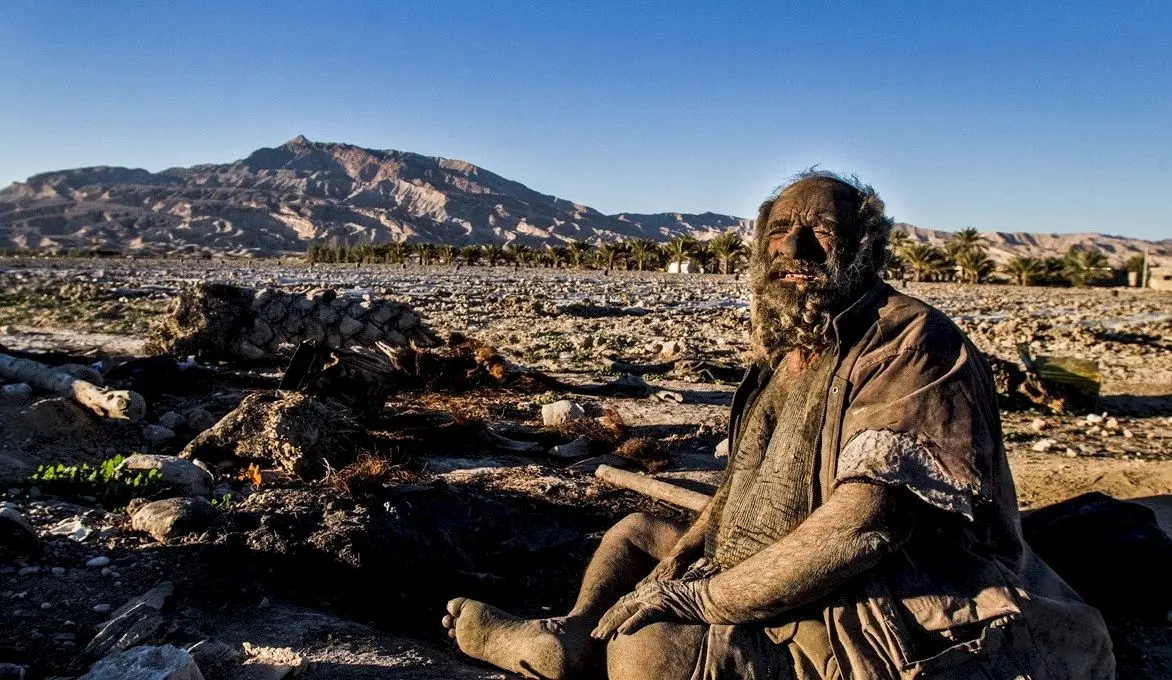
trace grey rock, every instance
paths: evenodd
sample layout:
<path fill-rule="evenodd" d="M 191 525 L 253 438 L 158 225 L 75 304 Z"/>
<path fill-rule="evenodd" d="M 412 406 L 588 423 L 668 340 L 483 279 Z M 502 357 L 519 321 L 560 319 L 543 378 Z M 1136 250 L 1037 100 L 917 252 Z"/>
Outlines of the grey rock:
<path fill-rule="evenodd" d="M 173 431 L 182 427 L 186 424 L 186 419 L 180 414 L 170 410 L 169 412 L 165 413 L 158 419 L 157 424 Z"/>
<path fill-rule="evenodd" d="M 214 516 L 214 511 L 208 501 L 202 497 L 187 497 L 166 499 L 143 504 L 134 511 L 131 518 L 132 527 L 136 530 L 148 533 L 158 541 L 163 542 L 201 530 L 209 525 Z"/>
<path fill-rule="evenodd" d="M 83 542 L 89 538 L 94 531 L 84 523 L 80 517 L 74 517 L 74 518 L 63 520 L 49 529 L 47 533 L 56 536 L 63 536 L 79 542 Z"/>
<path fill-rule="evenodd" d="M 205 676 L 209 680 L 237 680 L 240 676 L 240 664 L 244 655 L 239 647 L 216 640 L 203 640 L 191 646 L 188 650 Z"/>
<path fill-rule="evenodd" d="M 81 653 L 82 658 L 91 659 L 101 658 L 112 652 L 124 650 L 146 643 L 156 642 L 160 640 L 166 619 L 159 610 L 145 603 L 139 603 L 133 608 L 114 617 L 102 625 L 100 630 Z"/>
<path fill-rule="evenodd" d="M 203 431 L 215 425 L 216 419 L 205 409 L 197 407 L 187 411 L 184 415 L 188 427 L 193 430 L 198 431 Z"/>
<path fill-rule="evenodd" d="M 151 454 L 136 454 L 127 458 L 123 463 L 125 470 L 138 471 L 158 470 L 162 476 L 162 481 L 170 488 L 185 496 L 204 496 L 210 493 L 214 481 L 208 473 L 189 460 L 174 456 Z"/>
<path fill-rule="evenodd" d="M 107 556 L 99 556 L 90 559 L 86 562 L 86 566 L 90 568 L 101 568 L 109 565 L 111 561 Z"/>
<path fill-rule="evenodd" d="M 52 397 L 35 402 L 23 409 L 18 417 L 21 424 L 31 432 L 43 437 L 50 437 L 68 435 L 91 425 L 91 414 L 68 398 L 60 397 Z"/>
<path fill-rule="evenodd" d="M 544 426 L 551 427 L 561 425 L 568 422 L 580 420 L 586 416 L 585 411 L 582 406 L 574 402 L 567 400 L 560 400 L 542 406 L 542 418 Z"/>
<path fill-rule="evenodd" d="M 40 555 L 40 541 L 32 524 L 17 509 L 6 507 L 0 510 L 0 552 L 30 556 Z"/>
<path fill-rule="evenodd" d="M 32 387 L 26 383 L 15 383 L 13 384 L 7 384 L 0 387 L 0 401 L 13 405 L 21 405 L 26 403 L 31 400 L 32 394 Z"/>
<path fill-rule="evenodd" d="M 170 645 L 162 646 L 140 646 L 112 655 L 97 662 L 78 680 L 205 680 L 191 653 Z"/>
<path fill-rule="evenodd" d="M 0 663 L 0 680 L 25 680 L 27 672 L 27 667 L 22 665 L 10 663 Z"/>
<path fill-rule="evenodd" d="M 168 598 L 173 594 L 174 584 L 169 581 L 164 581 L 145 592 L 129 600 L 116 610 L 111 616 L 111 621 L 140 605 L 145 605 L 156 610 L 161 611 L 165 605 Z"/>
<path fill-rule="evenodd" d="M 1047 452 L 1059 442 L 1051 438 L 1044 438 L 1033 443 L 1031 450 L 1035 452 Z"/>
<path fill-rule="evenodd" d="M 167 442 L 175 437 L 175 432 L 168 428 L 154 424 L 147 424 L 143 430 L 143 435 L 147 442 L 154 444 L 159 444 Z"/>
<path fill-rule="evenodd" d="M 580 437 L 568 443 L 552 447 L 549 452 L 552 456 L 562 458 L 581 458 L 589 455 L 589 440 L 585 437 Z"/>

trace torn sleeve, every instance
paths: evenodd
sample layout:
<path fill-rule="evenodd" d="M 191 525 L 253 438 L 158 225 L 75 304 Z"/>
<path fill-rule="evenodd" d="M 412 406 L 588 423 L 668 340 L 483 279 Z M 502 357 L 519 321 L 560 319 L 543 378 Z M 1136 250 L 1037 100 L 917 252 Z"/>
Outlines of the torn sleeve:
<path fill-rule="evenodd" d="M 902 485 L 931 505 L 973 519 L 973 507 L 982 499 L 990 496 L 991 471 L 997 448 L 994 438 L 999 431 L 994 408 L 976 403 L 975 396 L 982 394 L 980 373 L 981 365 L 974 349 L 957 333 L 940 332 L 918 335 L 885 356 L 863 364 L 852 377 L 852 389 L 843 418 L 836 484 L 849 479 L 865 479 L 888 485 Z"/>
<path fill-rule="evenodd" d="M 947 474 L 924 445 L 908 434 L 882 430 L 865 430 L 855 435 L 841 451 L 835 484 L 855 480 L 864 480 L 891 486 L 903 486 L 924 501 L 945 511 L 959 513 L 972 521 L 972 492 Z"/>

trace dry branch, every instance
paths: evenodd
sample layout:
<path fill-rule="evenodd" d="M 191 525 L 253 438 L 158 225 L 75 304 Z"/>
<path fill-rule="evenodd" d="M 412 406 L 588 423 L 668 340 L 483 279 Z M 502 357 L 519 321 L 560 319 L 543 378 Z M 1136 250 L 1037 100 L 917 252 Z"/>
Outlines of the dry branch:
<path fill-rule="evenodd" d="M 700 513 L 711 499 L 709 496 L 643 475 L 622 470 L 603 464 L 598 467 L 595 473 L 597 477 L 616 486 L 637 492 L 654 499 L 664 501 Z"/>
<path fill-rule="evenodd" d="M 136 392 L 124 390 L 111 390 L 78 378 L 68 372 L 28 359 L 19 358 L 6 354 L 0 354 L 0 376 L 28 383 L 57 395 L 69 397 L 97 414 L 112 418 L 138 421 L 145 415 L 146 407 L 144 398 Z"/>

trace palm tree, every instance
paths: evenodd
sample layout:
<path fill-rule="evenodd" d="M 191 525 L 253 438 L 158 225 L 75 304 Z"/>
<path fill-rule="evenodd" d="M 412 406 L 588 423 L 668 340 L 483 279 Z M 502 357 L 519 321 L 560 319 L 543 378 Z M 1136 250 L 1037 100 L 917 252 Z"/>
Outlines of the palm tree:
<path fill-rule="evenodd" d="M 939 273 L 944 262 L 944 256 L 940 249 L 930 244 L 918 244 L 904 248 L 903 256 L 913 273 L 915 282 L 922 282 L 928 277 Z"/>
<path fill-rule="evenodd" d="M 969 283 L 980 283 L 995 270 L 996 265 L 988 255 L 984 248 L 978 246 L 962 252 L 957 258 L 956 263 L 961 276 L 961 281 Z"/>
<path fill-rule="evenodd" d="M 596 260 L 599 266 L 608 271 L 614 268 L 615 262 L 624 255 L 625 249 L 621 243 L 607 243 L 598 247 L 596 254 Z"/>
<path fill-rule="evenodd" d="M 648 266 L 658 261 L 659 257 L 659 244 L 650 239 L 636 239 L 630 243 L 629 255 L 631 261 L 635 264 L 638 271 L 643 271 Z"/>
<path fill-rule="evenodd" d="M 455 262 L 457 251 L 454 245 L 447 244 L 440 246 L 437 250 L 437 255 L 441 264 L 451 265 Z"/>
<path fill-rule="evenodd" d="M 432 244 L 423 242 L 419 242 L 411 245 L 412 253 L 418 258 L 421 265 L 429 265 L 436 254 L 436 246 Z"/>
<path fill-rule="evenodd" d="M 698 242 L 690 236 L 682 236 L 674 238 L 663 247 L 669 265 L 674 262 L 683 264 L 697 249 Z"/>
<path fill-rule="evenodd" d="M 1096 249 L 1084 249 L 1077 246 L 1071 246 L 1064 259 L 1063 273 L 1072 285 L 1081 287 L 1095 282 L 1104 278 L 1104 271 L 1110 267 L 1105 255 Z"/>
<path fill-rule="evenodd" d="M 402 264 L 406 258 L 408 253 L 408 249 L 405 243 L 396 241 L 391 243 L 386 246 L 386 258 L 389 263 L 398 264 Z"/>
<path fill-rule="evenodd" d="M 505 251 L 513 262 L 517 265 L 528 265 L 528 255 L 531 251 L 531 248 L 525 245 L 512 242 L 505 246 Z"/>
<path fill-rule="evenodd" d="M 474 266 L 479 262 L 483 255 L 483 251 L 481 247 L 476 245 L 469 245 L 460 249 L 460 257 L 462 261 L 470 266 Z"/>
<path fill-rule="evenodd" d="M 708 244 L 708 249 L 716 258 L 720 264 L 721 273 L 726 274 L 732 273 L 740 259 L 747 255 L 748 249 L 740 234 L 734 231 L 727 231 L 712 239 Z"/>
<path fill-rule="evenodd" d="M 1041 280 L 1046 273 L 1046 266 L 1044 262 L 1037 258 L 1025 256 L 1015 256 L 1008 261 L 1004 268 L 1016 284 L 1026 286 L 1033 285 Z"/>
<path fill-rule="evenodd" d="M 579 240 L 571 240 L 568 245 L 569 260 L 572 267 L 581 267 L 584 263 L 588 254 L 594 247 L 587 242 Z"/>
<path fill-rule="evenodd" d="M 570 256 L 569 249 L 563 245 L 553 245 L 547 246 L 550 261 L 553 267 L 560 267 L 569 260 Z"/>
<path fill-rule="evenodd" d="M 901 253 L 903 249 L 910 245 L 911 239 L 907 232 L 897 229 L 893 229 L 890 239 L 890 250 L 897 255 Z"/>
<path fill-rule="evenodd" d="M 951 244 L 955 244 L 955 251 L 957 255 L 977 249 L 983 248 L 985 244 L 985 238 L 973 227 L 967 227 L 955 233 L 949 242 Z"/>
<path fill-rule="evenodd" d="M 488 262 L 489 266 L 494 267 L 501 261 L 504 259 L 505 255 L 504 249 L 498 244 L 491 244 L 484 246 L 483 255 Z"/>

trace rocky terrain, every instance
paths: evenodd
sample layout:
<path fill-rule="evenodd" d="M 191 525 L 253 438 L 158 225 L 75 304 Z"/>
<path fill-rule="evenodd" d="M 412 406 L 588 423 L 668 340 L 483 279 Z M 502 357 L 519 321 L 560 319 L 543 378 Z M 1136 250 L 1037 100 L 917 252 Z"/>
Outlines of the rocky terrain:
<path fill-rule="evenodd" d="M 747 285 L 734 277 L 479 268 L 281 265 L 271 262 L 5 260 L 0 263 L 0 350 L 54 364 L 94 366 L 112 386 L 133 387 L 147 396 L 146 416 L 136 423 L 99 418 L 52 394 L 3 386 L 0 404 L 0 513 L 19 514 L 42 551 L 0 562 L 0 661 L 28 667 L 28 677 L 79 676 L 95 662 L 131 663 L 115 650 L 140 645 L 172 645 L 177 662 L 197 664 L 204 678 L 455 678 L 504 677 L 458 658 L 437 625 L 446 599 L 460 594 L 484 598 L 525 616 L 558 612 L 573 598 L 572 585 L 604 529 L 633 509 L 686 518 L 687 512 L 605 484 L 591 473 L 601 463 L 637 470 L 703 492 L 720 481 L 723 461 L 714 456 L 726 428 L 728 403 L 747 348 Z M 462 389 L 402 388 L 364 418 L 363 451 L 317 477 L 283 465 L 189 456 L 250 393 L 271 394 L 286 373 L 287 359 L 220 362 L 198 358 L 141 363 L 148 330 L 174 307 L 176 296 L 194 283 L 215 281 L 296 294 L 329 287 L 354 305 L 380 299 L 412 308 L 439 337 L 458 333 L 498 350 L 517 370 L 536 371 L 556 382 L 522 381 Z M 1103 388 L 1094 408 L 1061 414 L 1033 408 L 1003 410 L 1005 440 L 1023 509 L 1038 508 L 1093 490 L 1124 499 L 1172 495 L 1172 294 L 1159 291 L 911 284 L 906 289 L 942 308 L 991 356 L 1016 362 L 1019 345 L 1034 353 L 1096 360 Z M 134 501 L 100 488 L 76 495 L 30 478 L 38 465 L 94 463 L 137 452 L 127 469 L 160 468 L 167 487 Z M 1110 617 L 1123 678 L 1172 676 L 1172 631 L 1164 617 Z"/>
<path fill-rule="evenodd" d="M 157 171 L 101 166 L 43 173 L 0 190 L 0 248 L 30 251 L 87 251 L 102 249 L 123 253 L 258 256 L 304 252 L 312 241 L 363 244 L 408 240 L 452 245 L 517 243 L 532 246 L 556 245 L 571 240 L 598 242 L 643 238 L 662 241 L 685 235 L 706 239 L 728 230 L 748 231 L 752 219 L 710 213 L 605 214 L 572 200 L 547 195 L 463 161 L 392 150 L 369 150 L 346 144 L 313 142 L 299 136 L 277 147 L 260 149 L 236 162 Z M 991 258 L 1000 263 L 1015 255 L 1060 256 L 1072 245 L 1097 248 L 1116 265 L 1147 248 L 1157 264 L 1172 256 L 1172 239 L 1156 243 L 1099 234 L 1040 234 L 985 232 Z M 914 241 L 939 244 L 948 238 L 950 233 L 900 224 Z"/>

